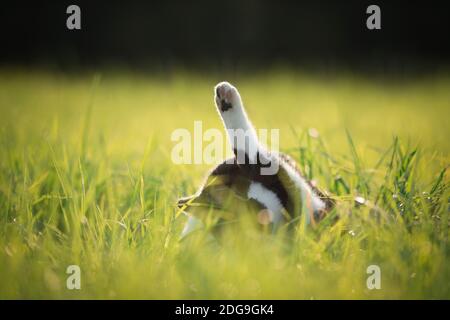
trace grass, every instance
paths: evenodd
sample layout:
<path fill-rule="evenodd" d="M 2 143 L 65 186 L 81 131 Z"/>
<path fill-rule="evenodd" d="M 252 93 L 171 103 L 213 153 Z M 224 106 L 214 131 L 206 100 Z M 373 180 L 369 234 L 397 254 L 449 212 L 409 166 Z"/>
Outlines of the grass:
<path fill-rule="evenodd" d="M 185 217 L 176 217 L 175 201 L 180 196 L 194 193 L 209 167 L 205 165 L 174 165 L 170 159 L 171 148 L 170 133 L 177 128 L 193 129 L 193 120 L 202 120 L 204 128 L 222 128 L 212 101 L 212 86 L 225 77 L 183 72 L 152 76 L 108 72 L 102 75 L 69 75 L 21 71 L 1 70 L 0 78 L 0 298 L 60 298 L 217 299 L 242 298 L 307 299 L 450 298 L 449 183 L 447 168 L 449 164 L 450 77 L 444 75 L 410 80 L 372 80 L 347 74 L 332 77 L 285 71 L 273 71 L 253 76 L 243 74 L 226 77 L 238 86 L 253 122 L 258 127 L 280 129 L 281 149 L 296 158 L 305 174 L 333 193 L 340 200 L 336 212 L 341 217 L 335 225 L 321 224 L 315 229 L 299 227 L 292 239 L 249 232 L 234 234 L 219 248 L 196 241 L 181 243 L 178 239 Z M 81 267 L 81 290 L 66 290 L 66 268 L 73 263 Z M 381 290 L 367 290 L 367 267 L 373 263 L 381 268 Z M 351 201 L 356 195 L 369 199 L 368 205 L 356 208 Z M 378 216 L 370 213 L 377 206 Z"/>

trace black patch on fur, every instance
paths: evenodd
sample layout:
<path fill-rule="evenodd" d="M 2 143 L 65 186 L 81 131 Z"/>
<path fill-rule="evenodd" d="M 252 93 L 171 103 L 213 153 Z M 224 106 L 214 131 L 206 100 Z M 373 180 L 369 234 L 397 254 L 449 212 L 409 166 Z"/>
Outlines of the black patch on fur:
<path fill-rule="evenodd" d="M 232 104 L 227 102 L 223 99 L 222 98 L 220 102 L 221 104 L 221 111 L 224 112 L 232 108 Z"/>
<path fill-rule="evenodd" d="M 192 199 L 196 197 L 195 195 L 191 195 L 193 196 L 189 196 L 178 199 L 177 205 L 179 207 L 177 208 L 181 208 L 186 204 Z"/>
<path fill-rule="evenodd" d="M 260 160 L 260 152 L 257 153 L 257 162 L 251 165 L 247 154 L 245 153 L 245 163 L 238 163 L 237 158 L 237 149 L 234 150 L 235 156 L 233 163 L 227 163 L 229 160 L 219 165 L 213 170 L 212 175 L 225 175 L 229 176 L 228 184 L 232 185 L 236 176 L 243 176 L 249 180 L 261 183 L 266 188 L 276 194 L 284 208 L 287 210 L 288 198 L 288 194 L 277 175 L 261 175 L 261 168 L 270 167 L 271 163 L 262 164 Z"/>

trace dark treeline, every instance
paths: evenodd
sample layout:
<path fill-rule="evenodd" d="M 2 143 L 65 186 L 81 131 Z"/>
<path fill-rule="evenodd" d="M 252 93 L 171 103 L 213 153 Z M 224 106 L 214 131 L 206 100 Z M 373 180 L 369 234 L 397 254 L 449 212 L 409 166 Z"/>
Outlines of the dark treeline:
<path fill-rule="evenodd" d="M 128 67 L 157 66 L 164 68 L 174 64 L 190 66 L 245 65 L 259 68 L 278 63 L 308 67 L 343 67 L 407 68 L 433 70 L 448 66 L 450 59 L 449 38 L 450 22 L 448 5 L 440 1 L 368 1 L 362 0 L 340 1 L 166 1 L 116 1 L 43 0 L 31 2 L 13 1 L 1 4 L 0 15 L 0 33 L 1 37 L 0 64 L 4 66 L 17 65 L 48 65 L 60 68 L 72 67 L 77 68 L 102 66 L 109 64 Z M 381 6 L 382 30 L 371 30 L 366 29 L 366 7 L 372 3 Z M 66 9 L 71 3 L 81 7 L 81 30 L 67 30 L 66 25 Z"/>

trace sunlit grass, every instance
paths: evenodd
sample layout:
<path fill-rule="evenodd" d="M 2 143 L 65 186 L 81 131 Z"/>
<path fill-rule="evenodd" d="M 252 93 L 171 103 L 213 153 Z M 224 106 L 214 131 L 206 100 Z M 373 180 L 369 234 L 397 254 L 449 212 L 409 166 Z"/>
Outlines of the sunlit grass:
<path fill-rule="evenodd" d="M 374 81 L 350 75 L 331 77 L 281 71 L 264 73 L 257 76 L 235 75 L 231 77 L 183 73 L 140 76 L 126 73 L 68 76 L 54 74 L 1 71 L 0 79 L 0 298 L 296 298 L 450 298 L 448 175 L 445 171 L 449 164 L 450 77 L 441 76 L 405 81 Z M 258 128 L 280 128 L 281 149 L 296 158 L 307 177 L 317 180 L 320 186 L 332 192 L 340 202 L 335 212 L 341 219 L 335 224 L 324 223 L 314 230 L 301 228 L 293 236 L 269 236 L 248 231 L 230 234 L 220 247 L 204 244 L 198 238 L 182 244 L 178 239 L 185 217 L 175 218 L 177 197 L 194 193 L 209 167 L 205 165 L 174 165 L 170 158 L 171 147 L 170 134 L 176 128 L 193 128 L 194 120 L 202 120 L 204 128 L 223 128 L 213 105 L 213 84 L 228 79 L 239 88 L 251 118 Z M 66 290 L 66 267 L 77 263 L 82 269 L 82 290 Z M 366 268 L 372 264 L 380 265 L 382 273 L 382 290 L 368 290 Z M 369 200 L 367 207 L 354 208 L 352 200 L 357 195 Z M 311 135 L 311 127 L 320 133 Z"/>

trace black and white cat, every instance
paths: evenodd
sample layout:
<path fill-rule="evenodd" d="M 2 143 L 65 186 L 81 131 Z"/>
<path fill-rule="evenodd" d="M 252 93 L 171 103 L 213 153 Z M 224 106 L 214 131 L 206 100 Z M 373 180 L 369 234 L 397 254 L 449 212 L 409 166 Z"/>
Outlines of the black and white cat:
<path fill-rule="evenodd" d="M 250 204 L 258 210 L 262 210 L 268 215 L 265 220 L 272 224 L 274 228 L 284 221 L 286 214 L 292 217 L 304 212 L 307 223 L 314 223 L 333 207 L 333 201 L 303 178 L 294 161 L 288 155 L 268 151 L 258 140 L 255 128 L 250 121 L 245 110 L 238 90 L 228 82 L 220 82 L 214 89 L 216 107 L 226 129 L 229 141 L 234 153 L 234 157 L 226 160 L 211 171 L 205 182 L 195 195 L 178 200 L 178 206 L 186 210 L 188 220 L 182 233 L 182 237 L 203 226 L 201 216 L 192 212 L 192 203 L 199 203 L 233 211 L 243 210 L 237 204 L 241 203 Z"/>

